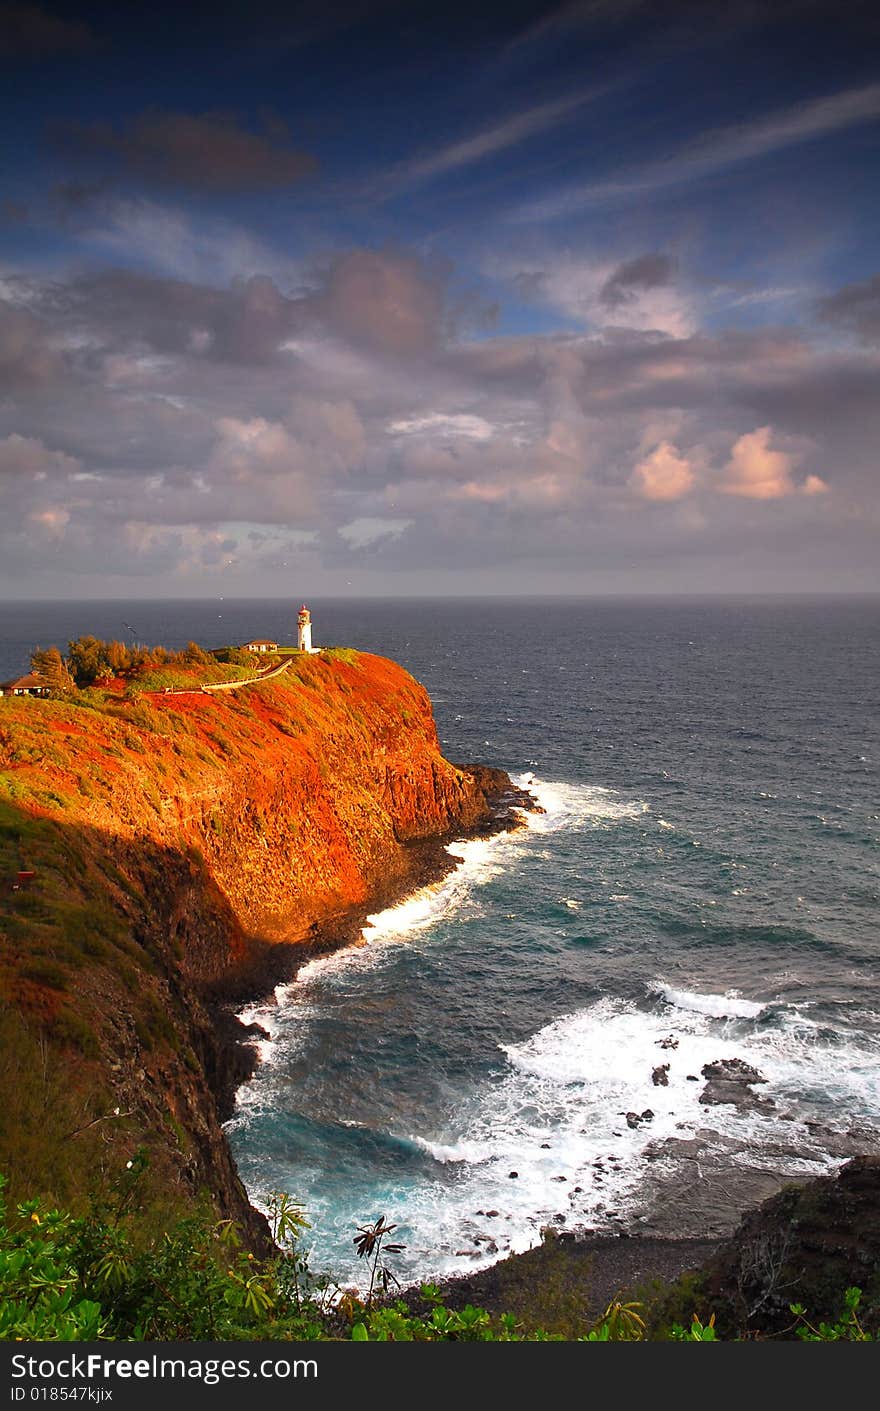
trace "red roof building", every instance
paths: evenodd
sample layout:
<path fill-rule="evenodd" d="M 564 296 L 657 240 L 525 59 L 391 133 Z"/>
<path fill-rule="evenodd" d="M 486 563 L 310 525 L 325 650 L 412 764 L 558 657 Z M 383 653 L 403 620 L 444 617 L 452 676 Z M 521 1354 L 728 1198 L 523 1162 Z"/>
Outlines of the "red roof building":
<path fill-rule="evenodd" d="M 44 678 L 33 673 L 29 673 L 16 679 L 0 683 L 0 695 L 4 696 L 25 695 L 31 695 L 43 697 L 48 696 L 50 689 Z"/>

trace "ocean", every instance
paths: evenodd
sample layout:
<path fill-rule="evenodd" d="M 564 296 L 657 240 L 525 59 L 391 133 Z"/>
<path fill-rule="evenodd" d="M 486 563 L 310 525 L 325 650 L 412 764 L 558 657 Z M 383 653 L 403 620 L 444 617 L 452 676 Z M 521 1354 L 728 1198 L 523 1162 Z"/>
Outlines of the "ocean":
<path fill-rule="evenodd" d="M 240 1094 L 227 1134 L 254 1203 L 281 1189 L 306 1207 L 311 1264 L 348 1284 L 363 1281 L 353 1241 L 359 1226 L 386 1215 L 404 1249 L 391 1263 L 402 1282 L 472 1270 L 539 1240 L 543 1227 L 696 1235 L 729 1229 L 739 1209 L 785 1181 L 833 1170 L 848 1155 L 880 1144 L 880 935 L 878 931 L 880 812 L 880 601 L 874 600 L 310 601 L 316 641 L 393 656 L 429 688 L 446 757 L 500 766 L 531 791 L 540 807 L 517 832 L 451 844 L 458 866 L 445 880 L 369 920 L 362 945 L 309 962 L 270 999 L 242 1012 L 267 1030 L 260 1065 Z M 258 634 L 291 642 L 298 602 L 11 604 L 0 609 L 0 678 L 26 668 L 29 649 L 88 632 L 180 646 L 192 638 L 211 646 Z M 750 1109 L 701 1103 L 704 1064 L 739 1058 L 765 1078 Z"/>

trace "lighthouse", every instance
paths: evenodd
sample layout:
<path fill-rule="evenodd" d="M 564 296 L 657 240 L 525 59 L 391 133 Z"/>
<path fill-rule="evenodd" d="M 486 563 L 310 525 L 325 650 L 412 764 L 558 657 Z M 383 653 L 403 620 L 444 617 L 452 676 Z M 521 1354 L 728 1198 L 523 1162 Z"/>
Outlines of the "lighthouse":
<path fill-rule="evenodd" d="M 297 642 L 298 650 L 310 654 L 314 653 L 311 636 L 311 621 L 309 609 L 304 603 L 298 612 L 298 637 Z"/>

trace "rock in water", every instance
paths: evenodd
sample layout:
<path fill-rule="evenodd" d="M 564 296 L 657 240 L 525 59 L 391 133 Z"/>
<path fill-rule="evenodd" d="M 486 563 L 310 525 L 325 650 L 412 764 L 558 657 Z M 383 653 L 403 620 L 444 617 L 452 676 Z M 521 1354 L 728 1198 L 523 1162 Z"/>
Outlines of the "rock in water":
<path fill-rule="evenodd" d="M 763 1084 L 768 1081 L 758 1070 L 738 1058 L 713 1061 L 703 1066 L 701 1072 L 707 1081 L 699 1100 L 702 1105 L 734 1105 L 739 1112 L 754 1111 L 769 1112 L 776 1106 L 771 1099 L 758 1097 L 752 1090 L 753 1084 Z"/>

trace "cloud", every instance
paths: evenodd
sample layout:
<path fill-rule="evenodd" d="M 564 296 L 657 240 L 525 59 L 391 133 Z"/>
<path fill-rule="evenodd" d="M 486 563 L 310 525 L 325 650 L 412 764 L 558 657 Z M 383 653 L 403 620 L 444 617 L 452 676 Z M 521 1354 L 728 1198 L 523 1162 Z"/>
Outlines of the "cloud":
<path fill-rule="evenodd" d="M 14 433 L 0 440 L 0 477 L 13 477 L 36 481 L 71 475 L 81 469 L 79 461 L 61 452 L 50 450 L 39 440 Z"/>
<path fill-rule="evenodd" d="M 213 515 L 224 520 L 247 519 L 255 523 L 270 523 L 279 518 L 286 523 L 308 522 L 314 517 L 316 504 L 308 454 L 303 446 L 284 425 L 258 417 L 246 420 L 225 416 L 217 421 L 218 438 L 208 464 L 206 485 L 215 498 Z"/>
<path fill-rule="evenodd" d="M 811 473 L 806 478 L 803 484 L 800 488 L 802 493 L 808 496 L 823 495 L 829 493 L 830 488 L 826 482 L 819 476 Z"/>
<path fill-rule="evenodd" d="M 670 256 L 660 253 L 653 253 L 640 256 L 621 264 L 606 280 L 599 291 L 599 302 L 611 309 L 615 309 L 632 301 L 635 295 L 639 292 L 669 285 L 676 267 L 676 261 Z"/>
<path fill-rule="evenodd" d="M 791 475 L 795 457 L 770 447 L 771 426 L 763 426 L 739 438 L 734 445 L 722 479 L 717 487 L 721 493 L 756 500 L 770 500 L 783 498 L 794 493 L 796 488 Z"/>
<path fill-rule="evenodd" d="M 106 261 L 108 257 L 126 266 L 135 261 L 161 273 L 201 283 L 232 283 L 260 273 L 295 284 L 302 279 L 301 265 L 245 229 L 213 214 L 208 216 L 144 198 L 102 197 L 108 188 L 104 182 L 87 188 L 79 184 L 84 198 L 79 206 L 65 205 L 63 195 L 60 209 L 66 222 L 76 210 L 78 217 L 78 235 L 83 245 Z"/>
<path fill-rule="evenodd" d="M 690 462 L 679 454 L 675 447 L 667 441 L 663 441 L 647 456 L 636 465 L 630 478 L 630 484 L 642 498 L 650 501 L 667 502 L 680 500 L 693 489 L 696 477 Z"/>
<path fill-rule="evenodd" d="M 267 275 L 255 275 L 224 289 L 186 281 L 166 279 L 127 270 L 112 270 L 75 279 L 55 297 L 70 324 L 126 344 L 170 354 L 189 353 L 222 362 L 261 364 L 272 360 L 297 323 L 297 304 L 285 297 Z"/>
<path fill-rule="evenodd" d="M 401 164 L 394 173 L 397 181 L 409 186 L 470 166 L 557 126 L 606 91 L 605 86 L 592 89 L 530 107 L 461 141 L 446 146 L 434 152 Z"/>
<path fill-rule="evenodd" d="M 16 388 L 47 381 L 59 366 L 58 354 L 52 343 L 51 334 L 45 323 L 27 309 L 0 300 L 0 391 L 4 387 Z"/>
<path fill-rule="evenodd" d="M 560 191 L 521 205 L 510 214 L 513 220 L 522 222 L 547 221 L 588 207 L 625 201 L 703 178 L 744 162 L 759 159 L 807 141 L 817 140 L 847 128 L 875 120 L 880 114 L 880 84 L 876 83 L 796 104 L 746 123 L 719 128 L 686 145 L 671 156 L 630 170 L 619 178 L 566 187 Z"/>
<path fill-rule="evenodd" d="M 14 395 L 0 396 L 0 465 L 4 466 L 0 567 L 12 588 L 33 563 L 34 546 L 52 543 L 52 574 L 150 575 L 150 590 L 168 590 L 161 575 L 174 573 L 205 592 L 218 580 L 247 592 L 282 590 L 288 555 L 304 555 L 327 588 L 377 572 L 372 591 L 406 591 L 428 573 L 437 592 L 447 591 L 457 572 L 477 575 L 465 581 L 514 590 L 525 574 L 553 574 L 560 592 L 637 559 L 639 584 L 655 567 L 697 587 L 710 581 L 713 561 L 737 564 L 737 554 L 776 563 L 773 538 L 791 534 L 792 550 L 867 569 L 869 527 L 878 523 L 874 426 L 880 413 L 880 363 L 867 349 L 810 342 L 806 329 L 658 335 L 656 330 L 608 328 L 600 291 L 610 284 L 644 300 L 677 290 L 650 280 L 664 277 L 664 265 L 638 266 L 643 255 L 603 262 L 583 257 L 590 315 L 603 322 L 582 331 L 464 339 L 448 317 L 449 273 L 405 251 L 346 251 L 290 295 L 265 276 L 224 287 L 117 271 L 5 283 L 16 304 L 0 304 L 0 342 L 18 379 Z M 576 298 L 579 271 L 573 256 L 564 267 L 567 291 Z M 743 569 L 733 567 L 724 582 L 735 588 Z M 42 379 L 35 372 L 48 355 L 52 366 Z M 29 370 L 22 381 L 15 348 Z M 834 465 L 833 494 L 824 474 Z M 765 513 L 777 501 L 786 514 Z"/>
<path fill-rule="evenodd" d="M 409 519 L 395 519 L 375 517 L 361 517 L 341 526 L 338 531 L 341 538 L 345 540 L 351 550 L 357 550 L 375 545 L 387 539 L 397 539 L 410 527 L 413 521 Z"/>
<path fill-rule="evenodd" d="M 297 398 L 286 423 L 261 417 L 220 417 L 216 423 L 217 438 L 197 488 L 204 498 L 200 520 L 212 515 L 215 520 L 247 520 L 255 524 L 281 523 L 287 526 L 311 526 L 326 519 L 326 505 L 351 470 L 362 460 L 366 444 L 359 414 L 350 403 Z"/>
<path fill-rule="evenodd" d="M 627 329 L 643 332 L 655 331 L 679 339 L 695 333 L 697 325 L 692 294 L 672 284 L 677 265 L 672 256 L 659 252 L 648 253 L 618 264 L 590 255 L 557 252 L 547 258 L 543 267 L 523 267 L 507 256 L 487 262 L 489 271 L 512 280 L 524 302 L 545 304 L 591 327 Z"/>
<path fill-rule="evenodd" d="M 308 311 L 330 329 L 354 344 L 392 355 L 403 356 L 424 353 L 438 345 L 447 327 L 445 301 L 450 269 L 442 264 L 430 265 L 409 254 L 358 249 L 339 255 L 325 272 L 322 286 L 308 302 Z"/>
<path fill-rule="evenodd" d="M 482 417 L 469 414 L 453 414 L 431 413 L 424 416 L 394 421 L 389 424 L 388 429 L 391 433 L 401 435 L 422 435 L 430 438 L 441 437 L 459 437 L 475 441 L 485 441 L 493 436 L 493 426 Z"/>
<path fill-rule="evenodd" d="M 822 300 L 819 305 L 819 313 L 824 320 L 853 332 L 868 343 L 880 338 L 880 273 L 863 282 L 849 284 Z"/>
<path fill-rule="evenodd" d="M 274 119 L 264 133 L 256 133 L 243 126 L 235 114 L 223 112 L 190 113 L 156 110 L 141 113 L 120 132 L 107 123 L 83 124 L 69 122 L 55 132 L 64 145 L 84 153 L 112 157 L 131 173 L 161 186 L 180 187 L 194 192 L 216 193 L 281 189 L 302 180 L 316 169 L 315 158 L 291 145 L 285 128 Z"/>
<path fill-rule="evenodd" d="M 85 52 L 94 47 L 95 42 L 93 33 L 85 22 L 67 20 L 51 14 L 40 6 L 23 4 L 0 5 L 0 57 L 40 58 L 54 54 L 69 54 Z"/>

